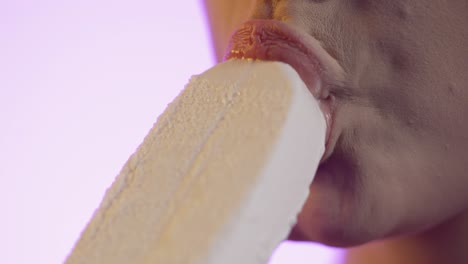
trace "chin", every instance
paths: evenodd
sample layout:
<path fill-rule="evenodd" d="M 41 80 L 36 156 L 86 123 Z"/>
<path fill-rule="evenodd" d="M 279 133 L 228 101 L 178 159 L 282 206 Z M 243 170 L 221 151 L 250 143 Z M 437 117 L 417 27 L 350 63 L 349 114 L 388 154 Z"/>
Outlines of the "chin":
<path fill-rule="evenodd" d="M 373 231 L 375 231 L 375 227 L 363 228 L 362 224 L 355 220 L 359 218 L 359 217 L 340 212 L 340 208 L 325 207 L 314 207 L 302 212 L 299 216 L 297 224 L 294 226 L 288 239 L 295 241 L 307 241 L 320 243 L 328 246 L 339 247 L 350 247 L 362 245 L 378 238 Z"/>
<path fill-rule="evenodd" d="M 335 155 L 327 161 L 320 165 L 313 183 L 310 187 L 310 194 L 301 212 L 298 216 L 298 220 L 290 235 L 289 239 L 299 241 L 309 241 L 316 242 L 335 247 L 348 247 L 360 245 L 382 237 L 386 232 L 389 222 L 384 220 L 386 213 L 375 206 L 375 196 L 371 195 L 365 188 L 362 177 L 358 177 L 356 166 L 352 166 L 352 162 L 344 160 L 339 155 Z"/>

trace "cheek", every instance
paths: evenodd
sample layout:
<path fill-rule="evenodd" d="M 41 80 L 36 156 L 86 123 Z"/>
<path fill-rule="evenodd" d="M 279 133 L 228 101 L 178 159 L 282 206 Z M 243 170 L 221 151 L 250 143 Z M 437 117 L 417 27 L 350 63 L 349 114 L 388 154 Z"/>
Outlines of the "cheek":
<path fill-rule="evenodd" d="M 334 153 L 324 166 L 326 172 L 318 175 L 311 189 L 311 200 L 318 203 L 310 206 L 310 221 L 322 226 L 321 237 L 327 240 L 347 244 L 366 242 L 375 239 L 411 232 L 416 232 L 436 224 L 466 207 L 468 196 L 463 190 L 468 181 L 463 171 L 467 162 L 463 151 L 448 148 L 444 145 L 450 138 L 439 134 L 435 128 L 440 126 L 440 120 L 432 123 L 433 127 L 420 125 L 426 121 L 407 122 L 407 117 L 398 117 L 395 113 L 357 104 L 349 104 L 341 109 L 337 116 L 341 125 L 341 136 Z M 432 110 L 420 115 L 435 116 Z M 467 145 L 464 140 L 458 145 Z M 467 146 L 461 148 L 466 152 Z"/>
<path fill-rule="evenodd" d="M 311 188 L 310 196 L 299 218 L 300 229 L 311 239 L 336 246 L 351 246 L 388 236 L 399 232 L 401 223 L 405 222 L 408 201 L 414 193 L 416 185 L 411 186 L 406 178 L 416 172 L 415 165 L 420 163 L 415 160 L 411 160 L 411 151 L 406 151 L 412 143 L 400 127 L 396 126 L 397 122 L 390 120 L 382 123 L 382 117 L 377 110 L 367 107 L 349 105 L 341 110 L 338 116 L 340 124 L 344 126 L 334 152 L 330 159 L 322 164 Z"/>
<path fill-rule="evenodd" d="M 310 239 L 336 245 L 353 245 L 375 239 L 407 232 L 415 232 L 441 221 L 467 206 L 468 194 L 463 187 L 468 185 L 466 150 L 468 146 L 468 116 L 466 112 L 468 89 L 463 89 L 468 80 L 465 73 L 468 68 L 468 40 L 465 27 L 455 9 L 447 12 L 436 6 L 444 1 L 427 2 L 421 1 L 356 1 L 327 1 L 317 4 L 308 4 L 311 8 L 294 9 L 297 23 L 319 39 L 347 71 L 350 98 L 342 99 L 336 122 L 341 132 L 339 143 L 335 152 L 316 177 L 304 210 L 299 217 L 299 225 L 303 233 Z M 387 6 L 404 8 L 389 9 Z"/>

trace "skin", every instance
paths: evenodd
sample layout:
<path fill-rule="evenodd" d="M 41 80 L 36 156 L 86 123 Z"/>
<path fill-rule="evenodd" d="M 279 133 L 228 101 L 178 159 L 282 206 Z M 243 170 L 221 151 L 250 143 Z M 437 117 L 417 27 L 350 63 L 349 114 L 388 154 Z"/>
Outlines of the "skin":
<path fill-rule="evenodd" d="M 315 241 L 334 246 L 350 247 L 347 263 L 468 263 L 468 73 L 468 0 L 462 0 L 288 0 L 281 1 L 243 0 L 206 0 L 207 12 L 211 23 L 217 58 L 221 59 L 226 48 L 229 35 L 240 23 L 253 18 L 281 20 L 315 37 L 329 54 L 340 64 L 345 73 L 342 89 L 346 91 L 346 96 L 335 96 L 337 106 L 333 131 L 337 136 L 337 143 L 332 156 L 321 165 L 323 173 L 317 176 L 310 188 L 311 192 L 291 235 L 292 239 Z"/>

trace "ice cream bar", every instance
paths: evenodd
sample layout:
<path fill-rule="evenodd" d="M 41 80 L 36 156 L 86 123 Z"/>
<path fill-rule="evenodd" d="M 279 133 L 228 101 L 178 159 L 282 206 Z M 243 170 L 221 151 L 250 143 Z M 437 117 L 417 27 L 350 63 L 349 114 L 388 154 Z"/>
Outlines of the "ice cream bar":
<path fill-rule="evenodd" d="M 192 77 L 188 85 L 163 113 L 137 150 L 130 158 L 106 194 L 101 204 L 68 257 L 65 263 L 108 264 L 128 263 L 141 264 L 151 263 L 162 264 L 265 264 L 276 246 L 287 237 L 308 194 L 310 185 L 324 151 L 326 127 L 325 119 L 316 100 L 293 68 L 281 62 L 267 62 L 247 60 L 231 60 L 215 66 L 200 75 Z"/>

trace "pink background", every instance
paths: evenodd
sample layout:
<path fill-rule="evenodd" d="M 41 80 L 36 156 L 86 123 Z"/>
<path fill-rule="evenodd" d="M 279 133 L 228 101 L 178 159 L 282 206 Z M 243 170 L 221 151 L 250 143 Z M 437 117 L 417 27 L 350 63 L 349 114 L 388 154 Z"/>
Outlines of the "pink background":
<path fill-rule="evenodd" d="M 61 263 L 64 259 L 100 201 L 105 191 L 130 155 L 140 143 L 166 105 L 177 95 L 192 74 L 200 73 L 214 64 L 204 15 L 199 1 L 136 0 L 132 1 L 88 0 L 73 1 L 57 0 L 1 0 L 0 5 L 0 160 L 0 203 L 2 214 L 0 221 L 0 263 Z M 271 264 L 337 263 L 337 251 L 310 244 L 283 243 L 272 258 Z"/>

